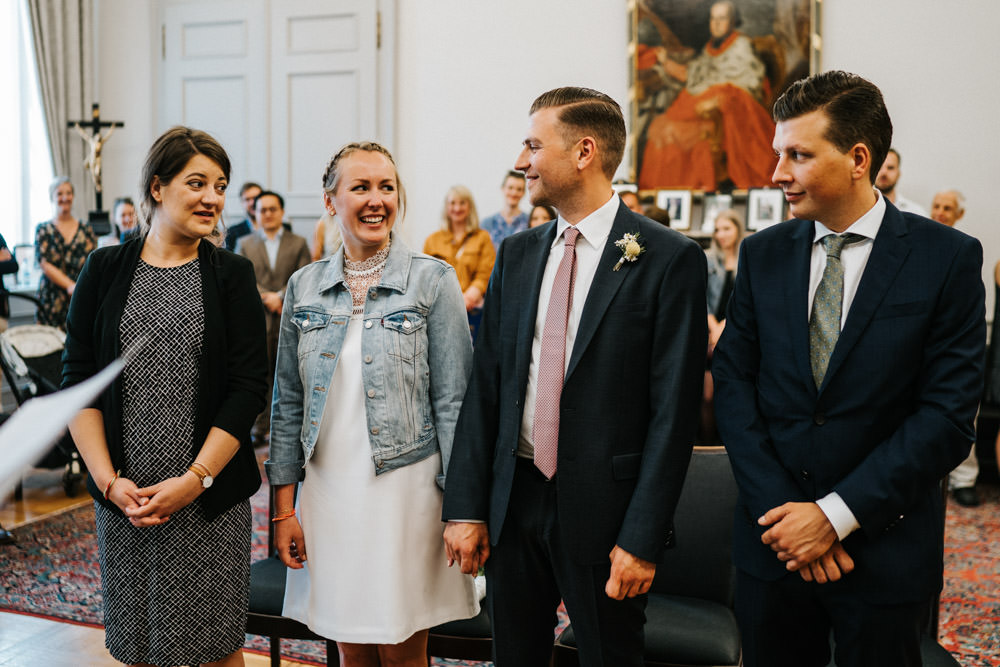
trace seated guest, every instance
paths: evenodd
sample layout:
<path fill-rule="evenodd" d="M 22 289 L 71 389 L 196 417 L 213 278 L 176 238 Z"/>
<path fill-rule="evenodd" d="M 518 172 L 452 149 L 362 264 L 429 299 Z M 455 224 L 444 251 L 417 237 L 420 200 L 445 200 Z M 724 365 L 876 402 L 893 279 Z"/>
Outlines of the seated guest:
<path fill-rule="evenodd" d="M 218 221 L 224 208 L 230 161 L 224 149 L 205 132 L 174 126 L 152 144 L 142 172 L 143 238 L 93 252 L 82 271 L 68 314 L 62 386 L 73 386 L 91 377 L 125 351 L 131 359 L 109 390 L 75 417 L 70 430 L 89 471 L 88 488 L 95 499 L 98 552 L 103 588 L 106 645 L 116 660 L 133 665 L 184 665 L 241 666 L 248 604 L 252 518 L 249 499 L 262 481 L 250 442 L 251 423 L 264 404 L 266 361 L 263 314 L 249 261 L 218 248 Z"/>
<path fill-rule="evenodd" d="M 529 219 L 529 227 L 531 228 L 536 227 L 550 221 L 557 219 L 557 213 L 551 206 L 543 204 L 533 206 Z"/>
<path fill-rule="evenodd" d="M 447 262 L 455 269 L 463 295 L 466 310 L 474 316 L 481 311 L 483 300 L 495 259 L 495 250 L 489 234 L 479 227 L 478 216 L 471 192 L 463 186 L 457 184 L 448 191 L 442 213 L 442 229 L 431 234 L 425 241 L 424 252 Z"/>
<path fill-rule="evenodd" d="M 498 249 L 503 239 L 512 234 L 523 230 L 529 227 L 528 215 L 519 210 L 519 204 L 525 193 L 525 176 L 520 172 L 511 170 L 506 173 L 501 189 L 504 202 L 502 210 L 484 219 L 480 226 L 489 233 L 495 249 Z"/>
<path fill-rule="evenodd" d="M 50 186 L 49 192 L 54 208 L 54 215 L 51 221 L 40 223 L 36 229 L 35 240 L 36 259 L 43 273 L 39 284 L 38 297 L 40 303 L 35 319 L 40 324 L 53 326 L 64 329 L 71 296 L 76 286 L 76 280 L 88 256 L 97 246 L 97 239 L 90 226 L 77 219 L 72 213 L 74 189 L 68 177 L 57 177 Z"/>
<path fill-rule="evenodd" d="M 715 422 L 713 399 L 714 389 L 710 365 L 715 346 L 725 327 L 726 310 L 735 279 L 739 247 L 743 234 L 743 223 L 738 213 L 730 208 L 719 213 L 716 219 L 710 248 L 707 252 L 708 275 L 707 286 L 707 314 L 709 335 L 708 356 L 709 367 L 705 371 L 699 441 L 707 443 L 719 442 Z"/>
<path fill-rule="evenodd" d="M 16 259 L 9 250 L 3 237 L 0 234 L 0 332 L 6 331 L 7 326 L 7 322 L 6 318 L 9 317 L 9 304 L 7 298 L 7 292 L 3 280 L 3 276 L 7 274 L 16 274 L 19 269 L 18 263 Z M 0 526 L 0 543 L 3 543 L 2 539 L 2 535 L 5 531 Z"/>
<path fill-rule="evenodd" d="M 241 237 L 237 245 L 237 253 L 249 259 L 253 265 L 258 290 L 265 310 L 268 360 L 269 396 L 277 349 L 279 328 L 285 289 L 291 274 L 311 262 L 311 258 L 306 239 L 283 228 L 284 201 L 281 195 L 271 191 L 261 191 L 255 199 L 255 217 L 259 228 L 257 232 Z M 253 433 L 255 442 L 266 441 L 269 425 L 270 408 L 266 406 L 254 426 Z"/>
<path fill-rule="evenodd" d="M 254 182 L 246 182 L 241 186 L 240 195 L 242 204 L 246 213 L 246 217 L 238 223 L 227 228 L 225 235 L 225 248 L 231 251 L 235 251 L 238 239 L 253 232 L 256 228 L 256 222 L 254 206 L 256 198 L 262 191 L 261 186 Z"/>
<path fill-rule="evenodd" d="M 336 641 L 344 667 L 383 665 L 426 666 L 427 627 L 479 613 L 472 578 L 447 567 L 441 523 L 443 472 L 447 467 L 472 355 L 462 300 L 454 272 L 447 264 L 410 250 L 392 228 L 405 209 L 405 197 L 392 156 L 382 145 L 365 142 L 346 145 L 331 160 L 323 177 L 325 205 L 341 231 L 343 243 L 336 253 L 297 272 L 289 282 L 281 327 L 274 395 L 270 457 L 265 466 L 275 494 L 275 542 L 280 559 L 288 568 L 282 614 L 307 624 L 317 634 Z M 297 509 L 294 503 L 296 485 L 301 482 Z"/>

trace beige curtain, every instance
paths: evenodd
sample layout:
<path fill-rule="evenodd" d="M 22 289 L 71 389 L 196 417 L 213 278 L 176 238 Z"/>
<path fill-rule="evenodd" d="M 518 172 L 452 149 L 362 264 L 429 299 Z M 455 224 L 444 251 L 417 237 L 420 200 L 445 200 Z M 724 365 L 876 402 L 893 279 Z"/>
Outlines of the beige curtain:
<path fill-rule="evenodd" d="M 67 127 L 67 120 L 89 119 L 93 96 L 93 0 L 25 0 L 28 10 L 39 78 L 41 102 L 45 115 L 55 174 L 69 176 L 76 190 L 77 198 L 76 215 L 85 219 L 87 211 L 94 207 L 93 187 L 83 167 L 85 156 L 83 141 Z"/>

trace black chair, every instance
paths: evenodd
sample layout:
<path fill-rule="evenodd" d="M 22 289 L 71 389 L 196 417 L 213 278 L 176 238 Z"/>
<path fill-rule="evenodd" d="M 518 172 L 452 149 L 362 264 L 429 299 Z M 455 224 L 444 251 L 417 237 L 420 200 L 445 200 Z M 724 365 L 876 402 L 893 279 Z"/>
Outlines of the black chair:
<path fill-rule="evenodd" d="M 472 618 L 453 621 L 436 626 L 429 630 L 427 650 L 428 658 L 432 657 L 479 661 L 492 661 L 492 633 L 490 619 L 486 611 L 484 599 L 480 613 Z"/>
<path fill-rule="evenodd" d="M 280 640 L 284 638 L 289 639 L 326 641 L 327 665 L 339 666 L 339 655 L 336 642 L 320 636 L 309 629 L 305 624 L 283 616 L 282 612 L 286 575 L 286 566 L 277 558 L 273 535 L 273 526 L 268 523 L 268 557 L 251 565 L 251 575 L 249 609 L 246 625 L 246 633 L 267 636 L 270 641 L 270 667 L 280 667 L 281 661 Z M 268 517 L 273 515 L 274 492 L 272 488 L 269 492 L 269 508 Z"/>
<path fill-rule="evenodd" d="M 676 543 L 658 563 L 646 610 L 645 643 L 645 664 L 649 667 L 739 666 L 742 661 L 739 629 L 732 609 L 736 574 L 732 562 L 732 526 L 737 494 L 736 484 L 725 449 L 721 446 L 695 447 L 675 516 Z M 579 665 L 572 625 L 555 642 L 555 666 L 564 667 Z"/>

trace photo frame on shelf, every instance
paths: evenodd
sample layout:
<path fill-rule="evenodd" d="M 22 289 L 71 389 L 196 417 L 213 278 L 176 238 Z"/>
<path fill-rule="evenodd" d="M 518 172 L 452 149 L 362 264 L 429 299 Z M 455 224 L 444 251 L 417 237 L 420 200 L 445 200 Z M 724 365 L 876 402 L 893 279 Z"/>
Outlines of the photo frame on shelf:
<path fill-rule="evenodd" d="M 733 203 L 733 197 L 729 194 L 705 194 L 703 201 L 703 216 L 701 226 L 701 232 L 713 233 L 716 219 L 721 212 L 732 207 Z"/>
<path fill-rule="evenodd" d="M 691 225 L 691 214 L 692 194 L 690 190 L 684 189 L 680 190 L 658 190 L 656 196 L 656 206 L 667 212 L 670 227 L 677 230 L 689 230 Z"/>
<path fill-rule="evenodd" d="M 746 226 L 748 231 L 758 231 L 778 223 L 784 220 L 784 212 L 785 200 L 783 190 L 770 188 L 749 189 L 747 200 L 747 207 Z"/>

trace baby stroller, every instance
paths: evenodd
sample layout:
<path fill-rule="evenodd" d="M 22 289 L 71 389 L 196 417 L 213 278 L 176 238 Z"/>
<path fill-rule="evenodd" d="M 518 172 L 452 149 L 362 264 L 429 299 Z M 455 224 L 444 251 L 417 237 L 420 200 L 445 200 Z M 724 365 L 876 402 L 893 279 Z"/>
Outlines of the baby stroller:
<path fill-rule="evenodd" d="M 18 406 L 33 397 L 46 395 L 57 391 L 61 380 L 61 359 L 66 335 L 56 327 L 32 324 L 13 327 L 0 335 L 0 366 Z M 48 469 L 65 468 L 62 480 L 63 488 L 67 496 L 75 496 L 85 474 L 83 464 L 70 434 L 66 432 L 54 447 L 35 466 Z M 19 484 L 14 496 L 20 498 L 21 488 Z M 17 443 L 4 443 L 15 447 Z"/>

